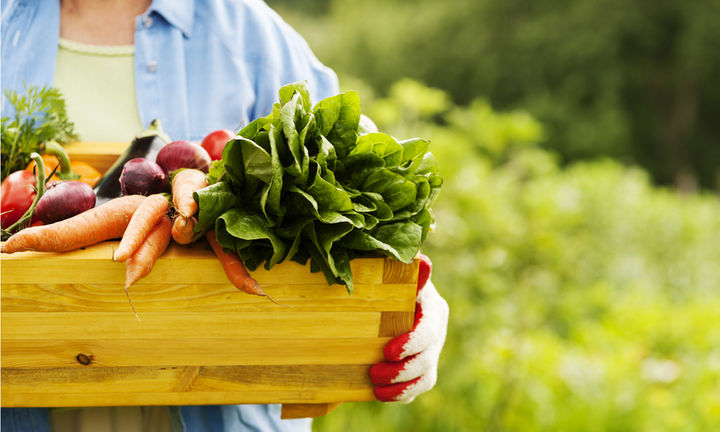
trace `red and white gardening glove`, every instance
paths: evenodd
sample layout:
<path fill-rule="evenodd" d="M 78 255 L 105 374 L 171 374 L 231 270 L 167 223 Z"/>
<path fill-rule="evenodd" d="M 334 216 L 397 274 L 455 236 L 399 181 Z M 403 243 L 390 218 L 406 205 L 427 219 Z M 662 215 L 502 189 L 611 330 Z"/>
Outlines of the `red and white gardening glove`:
<path fill-rule="evenodd" d="M 417 396 L 431 389 L 436 384 L 438 360 L 445 340 L 448 322 L 449 308 L 447 302 L 439 295 L 430 279 L 432 265 L 428 257 L 420 255 L 420 262 L 414 326 L 411 331 L 391 339 L 384 348 L 385 361 L 372 365 L 369 372 L 370 378 L 374 386 L 374 393 L 377 399 L 384 402 L 400 402 L 409 403 Z"/>

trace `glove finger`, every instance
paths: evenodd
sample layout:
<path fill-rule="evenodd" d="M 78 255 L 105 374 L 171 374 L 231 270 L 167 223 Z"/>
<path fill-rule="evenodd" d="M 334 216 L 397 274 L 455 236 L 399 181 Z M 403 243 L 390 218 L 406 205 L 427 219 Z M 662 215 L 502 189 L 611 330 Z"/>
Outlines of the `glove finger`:
<path fill-rule="evenodd" d="M 373 391 L 377 399 L 384 402 L 398 402 L 409 403 L 417 396 L 431 389 L 435 384 L 437 380 L 437 375 L 434 370 L 429 373 L 409 381 L 392 384 L 384 386 L 375 386 Z"/>
<path fill-rule="evenodd" d="M 384 356 L 387 361 L 399 361 L 407 357 L 423 351 L 439 341 L 441 346 L 444 341 L 446 334 L 449 311 L 448 303 L 439 295 L 430 280 L 419 297 L 416 307 L 414 328 L 409 332 L 398 336 L 390 340 L 384 347 Z"/>
<path fill-rule="evenodd" d="M 369 372 L 370 378 L 374 385 L 387 385 L 402 382 L 410 381 L 426 374 L 436 367 L 438 354 L 437 356 L 434 348 L 428 350 L 398 362 L 382 362 L 372 365 Z"/>
<path fill-rule="evenodd" d="M 387 385 L 398 382 L 397 379 L 406 366 L 406 364 L 409 360 L 394 362 L 381 362 L 374 364 L 370 367 L 369 374 L 371 381 L 374 385 Z"/>
<path fill-rule="evenodd" d="M 406 391 L 420 381 L 421 377 L 419 377 L 414 380 L 407 382 L 392 384 L 384 386 L 375 386 L 373 390 L 375 396 L 379 401 L 386 402 L 394 402 L 410 398 Z"/>

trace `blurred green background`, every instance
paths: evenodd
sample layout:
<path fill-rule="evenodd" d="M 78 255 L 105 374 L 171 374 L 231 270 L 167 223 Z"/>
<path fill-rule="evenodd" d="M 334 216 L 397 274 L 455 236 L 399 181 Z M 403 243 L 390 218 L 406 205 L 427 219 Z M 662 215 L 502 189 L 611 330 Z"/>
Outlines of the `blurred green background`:
<path fill-rule="evenodd" d="M 269 4 L 305 38 L 321 60 L 338 72 L 342 89 L 359 91 L 365 112 L 384 130 L 400 138 L 428 137 L 446 183 L 434 207 L 437 225 L 423 249 L 434 262 L 433 281 L 451 306 L 450 323 L 436 387 L 410 404 L 347 403 L 313 423 L 317 431 L 720 431 L 720 84 L 720 1 L 500 0 L 407 1 L 267 0 Z"/>

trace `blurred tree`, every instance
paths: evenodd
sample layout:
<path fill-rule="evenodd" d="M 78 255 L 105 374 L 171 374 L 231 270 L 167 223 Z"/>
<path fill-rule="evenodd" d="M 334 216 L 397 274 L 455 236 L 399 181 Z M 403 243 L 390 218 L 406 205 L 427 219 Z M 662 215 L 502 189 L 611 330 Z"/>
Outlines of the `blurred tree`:
<path fill-rule="evenodd" d="M 390 87 L 387 97 L 363 100 L 364 112 L 375 119 L 380 129 L 399 138 L 428 137 L 444 180 L 442 192 L 433 206 L 437 225 L 422 248 L 433 261 L 433 281 L 450 305 L 451 317 L 435 388 L 408 404 L 359 403 L 344 404 L 332 413 L 314 421 L 312 430 L 353 432 L 378 431 L 456 432 L 475 431 L 576 431 L 593 432 L 650 431 L 720 431 L 720 298 L 717 294 L 720 269 L 720 200 L 709 194 L 681 194 L 651 185 L 645 171 L 606 159 L 559 166 L 554 154 L 535 145 L 544 132 L 540 123 L 521 110 L 497 112 L 486 100 L 475 100 L 463 106 L 453 104 L 444 92 L 404 79 Z"/>
<path fill-rule="evenodd" d="M 720 72 L 720 3 L 716 0 L 681 1 L 667 0 L 626 2 L 619 0 L 505 0 L 453 0 L 442 2 L 427 0 L 366 0 L 358 3 L 332 0 L 270 1 L 309 41 L 320 57 L 339 72 L 361 77 L 382 93 L 401 77 L 411 77 L 448 91 L 454 102 L 464 104 L 477 97 L 487 97 L 493 105 L 503 109 L 523 108 L 542 121 L 546 130 L 545 146 L 558 151 L 565 161 L 604 155 L 640 164 L 650 170 L 656 182 L 715 187 L 720 175 L 720 89 L 716 82 Z"/>

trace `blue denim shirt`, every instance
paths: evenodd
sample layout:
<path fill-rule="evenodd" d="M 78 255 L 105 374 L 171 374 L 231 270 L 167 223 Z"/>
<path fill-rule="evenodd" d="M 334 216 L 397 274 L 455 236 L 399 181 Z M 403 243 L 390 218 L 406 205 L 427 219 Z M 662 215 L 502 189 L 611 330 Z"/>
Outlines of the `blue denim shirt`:
<path fill-rule="evenodd" d="M 261 0 L 154 0 L 149 10 L 135 20 L 135 80 L 139 114 L 143 125 L 147 126 L 155 118 L 160 119 L 164 129 L 173 140 L 200 140 L 209 132 L 218 129 L 236 129 L 254 119 L 268 114 L 277 98 L 277 90 L 285 83 L 307 80 L 313 102 L 338 93 L 338 83 L 334 72 L 319 62 L 303 39 Z M 22 91 L 24 84 L 52 85 L 58 47 L 59 27 L 59 0 L 2 0 L 2 59 L 1 68 L 2 90 Z M 8 115 L 12 109 L 2 95 L 2 116 Z"/>
<path fill-rule="evenodd" d="M 307 80 L 313 102 L 338 93 L 338 82 L 334 73 L 318 61 L 302 38 L 276 14 L 260 0 L 225 1 L 221 0 L 154 0 L 149 10 L 135 20 L 135 79 L 139 113 L 144 126 L 156 118 L 160 119 L 164 129 L 174 140 L 199 140 L 214 129 L 234 129 L 270 112 L 279 88 L 285 83 Z M 59 0 L 2 1 L 2 49 L 1 78 L 3 93 L 7 88 L 22 92 L 24 84 L 52 85 L 59 38 Z M 280 420 L 279 405 L 237 405 L 233 406 L 190 406 L 169 409 L 175 424 L 186 431 L 293 431 L 310 430 L 310 420 Z M 2 431 L 36 431 L 49 430 L 47 409 L 2 409 Z M 2 94 L 2 116 L 8 116 L 12 109 Z"/>

